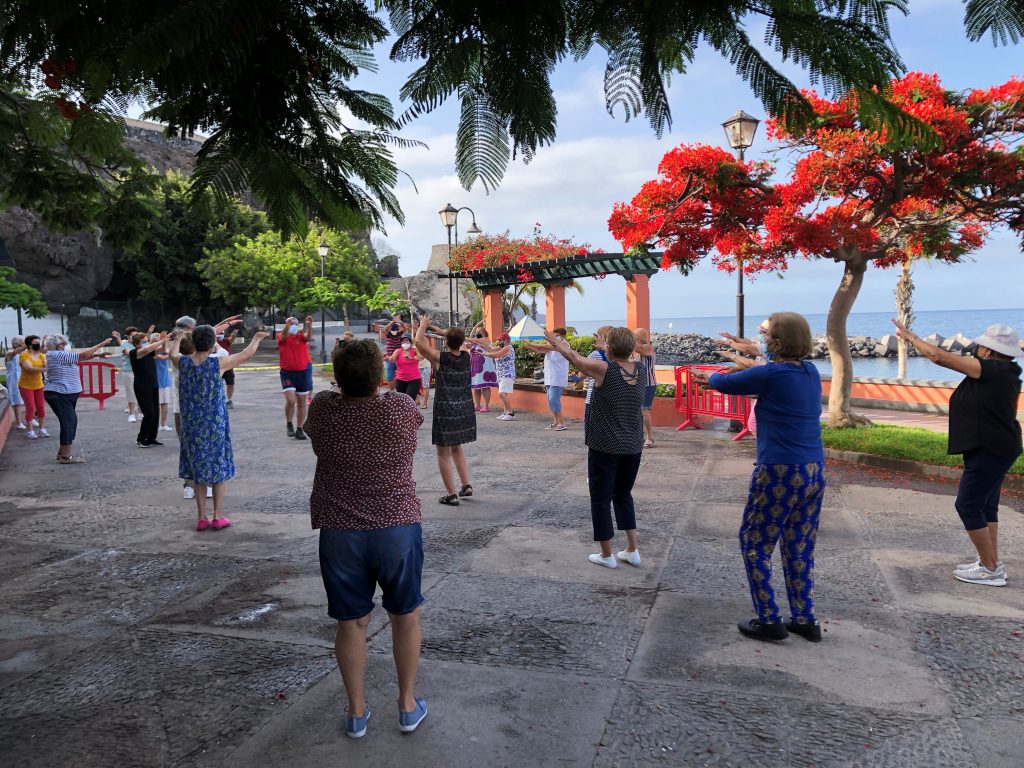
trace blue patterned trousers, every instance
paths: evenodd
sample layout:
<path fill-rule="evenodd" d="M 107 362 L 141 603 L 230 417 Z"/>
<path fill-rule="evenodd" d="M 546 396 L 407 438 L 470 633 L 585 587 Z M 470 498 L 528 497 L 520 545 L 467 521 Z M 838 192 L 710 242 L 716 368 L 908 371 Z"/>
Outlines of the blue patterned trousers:
<path fill-rule="evenodd" d="M 813 463 L 794 465 L 756 465 L 752 475 L 749 495 L 739 533 L 739 538 L 755 612 L 762 624 L 781 620 L 771 583 L 773 551 L 781 536 L 782 542 L 780 551 L 784 568 L 786 585 L 792 618 L 798 623 L 811 623 L 815 620 L 812 601 L 814 551 L 825 485 L 824 464 Z"/>

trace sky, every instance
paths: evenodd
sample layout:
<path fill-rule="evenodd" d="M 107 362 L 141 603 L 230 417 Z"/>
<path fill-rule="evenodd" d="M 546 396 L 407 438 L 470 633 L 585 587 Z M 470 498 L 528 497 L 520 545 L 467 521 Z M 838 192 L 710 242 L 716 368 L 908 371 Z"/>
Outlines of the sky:
<path fill-rule="evenodd" d="M 407 276 L 426 268 L 432 244 L 447 242 L 438 212 L 447 203 L 471 208 L 485 233 L 509 232 L 513 237 L 529 236 L 538 222 L 544 232 L 615 253 L 622 249 L 607 230 L 607 220 L 615 202 L 630 200 L 643 182 L 655 176 L 658 162 L 669 149 L 681 143 L 703 142 L 727 147 L 720 123 L 740 109 L 763 119 L 763 108 L 729 63 L 714 51 L 703 47 L 687 73 L 673 78 L 669 92 L 674 125 L 659 141 L 642 115 L 629 122 L 606 114 L 603 95 L 603 53 L 560 65 L 553 76 L 558 112 L 558 135 L 554 144 L 540 149 L 531 163 L 514 160 L 499 188 L 487 194 L 479 184 L 468 192 L 460 186 L 454 167 L 458 105 L 455 99 L 404 128 L 401 135 L 425 142 L 429 148 L 396 151 L 398 166 L 413 179 L 402 178 L 396 191 L 406 218 L 404 226 L 389 220 L 384 238 L 400 255 L 400 271 Z M 946 88 L 961 89 L 994 85 L 1024 74 L 1024 45 L 994 48 L 990 38 L 971 44 L 964 35 L 962 4 L 954 0 L 910 0 L 910 14 L 891 16 L 894 41 L 909 71 L 938 72 Z M 1016 238 L 998 231 L 972 261 L 954 266 L 915 265 L 915 309 L 923 310 L 1024 307 L 1024 258 Z M 825 312 L 843 271 L 835 262 L 794 259 L 782 280 L 768 273 L 746 280 L 746 313 L 757 315 L 783 310 L 811 313 Z M 653 318 L 729 316 L 735 312 L 735 278 L 704 262 L 687 277 L 664 271 L 650 280 Z M 567 294 L 568 320 L 620 319 L 625 316 L 625 290 L 621 277 L 584 281 L 585 295 Z M 401 112 L 398 90 L 415 65 L 389 62 L 384 45 L 378 51 L 378 73 L 359 77 L 357 85 L 387 95 Z M 896 271 L 871 268 L 853 311 L 887 311 L 892 309 Z M 761 125 L 746 159 L 765 157 L 769 148 Z M 802 69 L 782 67 L 799 86 L 811 85 Z M 472 219 L 465 210 L 459 216 L 459 231 L 467 229 Z M 751 20 L 750 37 L 760 40 L 762 28 Z"/>

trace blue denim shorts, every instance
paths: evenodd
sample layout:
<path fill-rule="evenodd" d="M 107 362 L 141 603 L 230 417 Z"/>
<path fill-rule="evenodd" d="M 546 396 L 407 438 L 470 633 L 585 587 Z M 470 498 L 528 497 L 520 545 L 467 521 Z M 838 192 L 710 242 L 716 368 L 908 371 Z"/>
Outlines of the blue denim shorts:
<path fill-rule="evenodd" d="M 556 386 L 547 386 L 546 389 L 547 399 L 549 411 L 553 413 L 560 413 L 562 409 L 561 406 L 561 398 L 564 387 Z"/>
<path fill-rule="evenodd" d="M 657 388 L 657 385 L 647 385 L 645 391 L 645 395 L 643 403 L 642 410 L 652 410 Z"/>
<path fill-rule="evenodd" d="M 320 530 L 319 555 L 322 576 L 328 600 L 328 616 L 339 621 L 355 620 L 369 614 L 375 606 L 373 599 L 377 583 L 382 587 L 382 605 L 389 613 L 400 615 L 411 613 L 424 602 L 421 587 L 423 560 L 422 528 L 419 523 L 366 531 L 355 531 L 324 528 Z"/>

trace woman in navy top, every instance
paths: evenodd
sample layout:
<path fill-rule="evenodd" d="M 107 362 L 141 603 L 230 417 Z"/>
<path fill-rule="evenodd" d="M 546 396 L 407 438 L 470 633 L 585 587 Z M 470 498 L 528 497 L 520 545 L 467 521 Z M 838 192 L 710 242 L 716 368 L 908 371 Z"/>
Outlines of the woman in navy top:
<path fill-rule="evenodd" d="M 757 460 L 754 468 L 739 537 L 756 618 L 738 623 L 741 634 L 761 640 L 783 640 L 791 631 L 813 642 L 821 641 L 821 628 L 814 615 L 812 593 L 815 544 L 825 485 L 823 445 L 821 439 L 821 385 L 817 369 L 807 360 L 812 346 L 810 327 L 800 314 L 785 312 L 771 315 L 768 322 L 767 349 L 773 359 L 765 364 L 732 373 L 715 373 L 705 379 L 709 387 L 726 394 L 758 396 Z M 781 552 L 791 613 L 790 622 L 782 623 L 771 582 L 771 556 L 781 535 L 783 541 Z"/>

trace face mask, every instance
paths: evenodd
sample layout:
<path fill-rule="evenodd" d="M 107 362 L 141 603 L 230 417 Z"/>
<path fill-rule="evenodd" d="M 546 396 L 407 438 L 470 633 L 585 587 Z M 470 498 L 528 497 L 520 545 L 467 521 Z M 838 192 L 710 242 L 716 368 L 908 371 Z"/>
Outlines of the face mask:
<path fill-rule="evenodd" d="M 555 339 L 559 341 L 560 341 L 564 338 L 560 335 L 555 335 Z"/>
<path fill-rule="evenodd" d="M 224 334 L 221 334 L 217 335 L 217 340 L 219 341 L 225 339 Z"/>
<path fill-rule="evenodd" d="M 41 343 L 39 342 L 34 342 L 31 346 L 31 348 L 35 351 L 39 351 L 41 348 Z"/>
<path fill-rule="evenodd" d="M 294 335 L 298 333 L 299 327 L 297 324 L 294 324 L 289 326 L 289 334 Z"/>
<path fill-rule="evenodd" d="M 403 350 L 406 350 L 410 349 L 412 345 L 408 342 L 403 342 L 401 346 Z"/>

